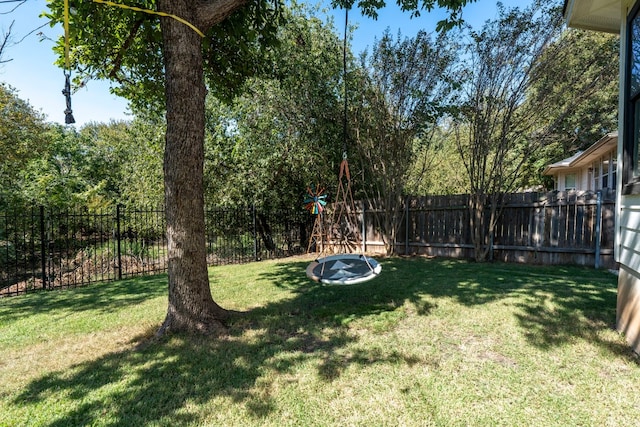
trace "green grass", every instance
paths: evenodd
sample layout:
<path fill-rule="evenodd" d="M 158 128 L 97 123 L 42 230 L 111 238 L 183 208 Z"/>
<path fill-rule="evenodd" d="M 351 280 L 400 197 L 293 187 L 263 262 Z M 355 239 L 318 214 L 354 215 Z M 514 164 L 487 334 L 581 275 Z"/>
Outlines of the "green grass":
<path fill-rule="evenodd" d="M 615 332 L 616 278 L 608 272 L 571 267 L 537 267 L 426 259 L 384 259 L 382 276 L 368 283 L 350 286 L 322 286 L 305 279 L 306 260 L 297 259 L 212 268 L 211 275 L 213 298 L 225 307 L 248 312 L 230 327 L 228 336 L 217 339 L 178 335 L 156 343 L 149 339 L 162 322 L 166 308 L 166 276 L 141 278 L 59 292 L 47 292 L 0 300 L 0 426 L 357 426 L 604 426 L 637 425 L 640 394 L 634 392 L 640 380 L 640 365 L 620 334 Z"/>

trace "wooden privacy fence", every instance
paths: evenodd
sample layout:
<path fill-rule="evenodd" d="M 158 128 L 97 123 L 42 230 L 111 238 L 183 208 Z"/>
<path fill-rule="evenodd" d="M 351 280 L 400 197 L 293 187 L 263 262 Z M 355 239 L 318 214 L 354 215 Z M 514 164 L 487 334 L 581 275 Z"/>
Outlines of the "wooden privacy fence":
<path fill-rule="evenodd" d="M 572 264 L 611 268 L 616 266 L 613 254 L 614 240 L 615 197 L 613 191 L 597 192 L 516 193 L 504 195 L 502 213 L 491 241 L 490 257 L 495 260 L 539 264 Z M 407 197 L 404 204 L 400 228 L 395 241 L 395 253 L 402 255 L 422 255 L 473 259 L 473 245 L 470 226 L 469 195 L 441 196 Z M 369 252 L 384 252 L 384 246 L 382 234 L 376 224 L 375 215 L 382 212 L 369 206 L 358 214 L 363 221 L 364 247 Z"/>

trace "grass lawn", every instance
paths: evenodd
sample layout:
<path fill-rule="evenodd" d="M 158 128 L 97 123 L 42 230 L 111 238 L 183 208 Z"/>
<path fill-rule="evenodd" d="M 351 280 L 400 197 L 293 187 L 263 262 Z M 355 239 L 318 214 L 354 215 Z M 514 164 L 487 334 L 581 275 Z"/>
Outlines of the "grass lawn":
<path fill-rule="evenodd" d="M 450 260 L 392 258 L 381 260 L 383 270 L 379 279 L 353 286 L 323 286 L 307 280 L 304 270 L 308 261 L 300 259 L 211 268 L 213 298 L 223 306 L 248 313 L 231 325 L 228 336 L 218 339 L 176 335 L 157 343 L 150 340 L 164 318 L 167 301 L 165 276 L 140 278 L 76 289 L 0 299 L 0 426 L 548 426 L 611 426 L 638 425 L 640 370 L 638 360 L 612 327 L 615 321 L 616 277 L 608 272 L 574 267 L 540 267 L 500 264 L 480 264 Z"/>

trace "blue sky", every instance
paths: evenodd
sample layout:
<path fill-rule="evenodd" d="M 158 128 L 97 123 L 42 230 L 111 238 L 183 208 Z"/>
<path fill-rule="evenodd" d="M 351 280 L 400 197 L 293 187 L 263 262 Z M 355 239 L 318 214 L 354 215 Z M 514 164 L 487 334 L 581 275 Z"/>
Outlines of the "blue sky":
<path fill-rule="evenodd" d="M 3 33 L 7 31 L 11 22 L 15 21 L 12 31 L 12 41 L 17 44 L 7 47 L 2 59 L 10 61 L 0 65 L 0 82 L 4 82 L 17 89 L 19 97 L 26 100 L 37 110 L 45 114 L 49 122 L 64 123 L 65 97 L 61 94 L 64 87 L 64 75 L 62 70 L 54 65 L 55 57 L 52 51 L 53 41 L 64 33 L 61 27 L 51 28 L 47 25 L 30 34 L 29 33 L 47 23 L 39 15 L 46 7 L 46 0 L 28 0 L 14 11 L 15 3 L 0 4 L 0 29 Z M 377 22 L 354 11 L 349 13 L 349 22 L 358 26 L 353 37 L 352 47 L 357 53 L 373 45 L 375 39 L 380 37 L 387 27 L 395 37 L 399 28 L 404 36 L 412 36 L 419 30 L 434 31 L 437 22 L 445 16 L 442 11 L 423 13 L 421 17 L 410 19 L 408 13 L 403 13 L 394 4 L 380 10 Z M 127 112 L 127 101 L 110 94 L 108 82 L 91 81 L 87 86 L 72 94 L 72 107 L 77 126 L 92 122 L 105 122 L 130 118 Z M 474 27 L 480 27 L 485 21 L 496 17 L 496 0 L 479 0 L 464 9 L 463 18 Z M 332 12 L 335 27 L 342 33 L 344 26 L 344 11 L 338 10 Z M 506 7 L 524 7 L 530 4 L 532 0 L 501 0 Z M 40 31 L 46 38 L 39 36 Z"/>

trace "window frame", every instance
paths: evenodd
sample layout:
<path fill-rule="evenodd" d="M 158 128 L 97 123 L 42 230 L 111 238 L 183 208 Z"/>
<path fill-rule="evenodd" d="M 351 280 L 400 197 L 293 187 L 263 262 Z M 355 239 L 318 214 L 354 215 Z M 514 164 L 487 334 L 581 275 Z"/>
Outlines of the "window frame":
<path fill-rule="evenodd" d="M 633 61 L 634 33 L 633 28 L 634 20 L 637 20 L 638 32 L 638 36 L 634 43 L 638 45 L 638 70 L 636 83 L 640 84 L 640 2 L 637 2 L 630 13 L 627 17 L 627 27 L 625 55 L 626 60 L 625 71 L 624 103 L 625 107 L 625 132 L 622 147 L 622 195 L 633 195 L 640 194 L 640 106 L 640 86 L 635 93 L 631 93 Z"/>
<path fill-rule="evenodd" d="M 578 178 L 578 174 L 574 172 L 570 173 L 565 173 L 564 178 L 564 190 L 567 191 L 576 191 L 577 189 Z M 568 183 L 570 177 L 573 181 L 573 186 L 569 186 Z"/>
<path fill-rule="evenodd" d="M 602 156 L 600 159 L 601 168 L 600 181 L 600 185 L 598 189 L 605 189 L 610 188 L 610 178 L 611 168 L 612 164 L 610 155 L 606 156 Z"/>

